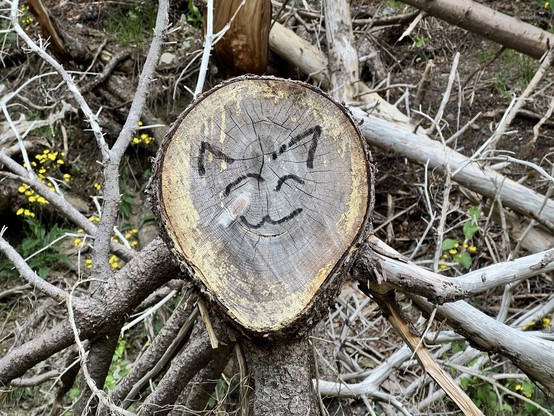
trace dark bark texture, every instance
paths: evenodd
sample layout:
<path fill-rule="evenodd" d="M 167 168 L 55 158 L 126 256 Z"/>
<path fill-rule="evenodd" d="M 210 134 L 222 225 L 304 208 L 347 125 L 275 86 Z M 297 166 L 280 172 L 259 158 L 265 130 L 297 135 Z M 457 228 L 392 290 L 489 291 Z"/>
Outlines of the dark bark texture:
<path fill-rule="evenodd" d="M 269 416 L 316 415 L 320 413 L 317 403 L 312 383 L 312 374 L 313 360 L 311 346 L 307 337 L 293 338 L 284 343 L 275 343 L 263 344 L 249 343 L 247 354 L 248 365 L 254 388 L 254 396 L 252 406 L 252 414 L 256 416 Z"/>

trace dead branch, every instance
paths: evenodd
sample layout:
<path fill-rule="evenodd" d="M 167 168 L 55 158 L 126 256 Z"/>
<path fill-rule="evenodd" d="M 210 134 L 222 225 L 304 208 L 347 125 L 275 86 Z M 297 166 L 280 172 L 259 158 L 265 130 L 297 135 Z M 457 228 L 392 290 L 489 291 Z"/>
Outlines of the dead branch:
<path fill-rule="evenodd" d="M 143 387 L 147 385 L 149 381 L 157 376 L 178 351 L 179 347 L 185 342 L 190 335 L 198 314 L 198 310 L 194 308 L 194 301 L 196 298 L 196 294 L 189 294 L 179 305 L 163 327 L 157 335 L 148 349 L 135 364 L 133 369 L 111 393 L 110 398 L 115 402 L 125 407 L 129 406 Z"/>
<path fill-rule="evenodd" d="M 417 296 L 407 294 L 421 308 L 429 313 L 436 307 L 438 316 L 446 319 L 448 324 L 461 334 L 473 344 L 484 350 L 500 354 L 508 358 L 531 378 L 539 382 L 550 394 L 554 394 L 554 362 L 552 358 L 554 351 L 552 343 L 510 327 L 492 318 L 463 301 L 459 301 L 439 306 L 435 306 Z"/>
<path fill-rule="evenodd" d="M 215 357 L 216 353 L 212 347 L 209 334 L 201 326 L 197 326 L 185 348 L 171 361 L 170 367 L 159 382 L 156 388 L 148 397 L 144 402 L 137 415 L 165 414 L 169 413 L 173 405 L 178 398 L 181 392 L 193 377 L 207 365 Z M 212 315 L 212 323 L 220 343 L 217 354 L 230 354 L 234 345 L 233 337 L 231 328 L 225 328 L 224 323 L 219 319 Z"/>
<path fill-rule="evenodd" d="M 144 64 L 127 118 L 118 138 L 110 150 L 103 144 L 99 143 L 103 158 L 104 189 L 104 197 L 101 220 L 98 226 L 93 253 L 93 272 L 106 276 L 110 273 L 110 266 L 108 260 L 110 253 L 110 243 L 117 217 L 120 198 L 119 175 L 119 168 L 124 154 L 131 142 L 133 134 L 137 127 L 146 99 L 148 88 L 154 76 L 155 69 L 160 56 L 164 37 L 168 22 L 168 16 L 169 0 L 159 1 L 158 10 L 154 32 L 147 57 Z"/>
<path fill-rule="evenodd" d="M 127 313 L 138 305 L 152 292 L 166 282 L 180 274 L 178 267 L 173 262 L 173 257 L 160 239 L 156 239 L 146 247 L 117 273 L 111 277 L 104 283 L 106 295 L 101 303 L 90 299 L 78 298 L 74 300 L 76 323 L 79 330 L 81 339 L 96 337 L 104 333 L 108 333 L 113 325 L 121 320 Z M 73 333 L 66 319 L 32 340 L 12 350 L 0 359 L 0 385 L 6 385 L 15 378 L 20 377 L 29 369 L 53 354 L 66 348 L 74 342 Z"/>
<path fill-rule="evenodd" d="M 367 248 L 361 253 L 355 266 L 352 270 L 354 277 L 362 275 L 364 271 L 379 274 L 381 278 L 380 282 L 394 286 L 396 289 L 421 295 L 433 302 L 441 304 L 482 293 L 493 288 L 517 282 L 554 270 L 554 249 L 549 250 L 517 259 L 512 261 L 494 264 L 490 266 L 470 272 L 457 278 L 449 278 L 420 267 L 412 263 L 374 236 L 369 236 Z"/>
<path fill-rule="evenodd" d="M 536 59 L 540 59 L 554 44 L 554 35 L 514 17 L 503 14 L 475 1 L 469 0 L 401 0 L 405 3 L 423 10 L 431 15 L 467 30 Z"/>
<path fill-rule="evenodd" d="M 483 414 L 461 388 L 444 369 L 437 364 L 423 344 L 421 338 L 415 329 L 408 321 L 400 306 L 396 300 L 394 291 L 391 290 L 382 294 L 378 285 L 377 290 L 373 290 L 371 284 L 365 287 L 360 286 L 361 290 L 376 301 L 392 326 L 401 336 L 404 341 L 414 353 L 425 370 L 431 377 L 448 395 L 458 406 L 465 415 L 476 416 L 483 416 Z"/>
<path fill-rule="evenodd" d="M 362 131 L 369 144 L 389 150 L 422 164 L 429 163 L 430 167 L 444 170 L 444 165 L 448 164 L 454 173 L 452 179 L 464 186 L 484 196 L 493 200 L 498 197 L 504 206 L 510 208 L 524 216 L 534 213 L 540 214 L 539 223 L 544 219 L 548 223 L 552 223 L 554 218 L 554 201 L 550 200 L 545 201 L 543 196 L 488 168 L 484 168 L 455 151 L 421 134 L 414 134 L 394 124 L 366 114 L 358 108 L 351 107 L 352 112 L 359 120 L 363 120 Z"/>
<path fill-rule="evenodd" d="M 350 102 L 358 93 L 357 84 L 359 80 L 359 63 L 357 51 L 354 47 L 354 41 L 350 11 L 350 4 L 347 2 L 324 1 L 324 7 L 328 48 L 328 68 L 330 75 L 331 95 L 341 102 Z"/>

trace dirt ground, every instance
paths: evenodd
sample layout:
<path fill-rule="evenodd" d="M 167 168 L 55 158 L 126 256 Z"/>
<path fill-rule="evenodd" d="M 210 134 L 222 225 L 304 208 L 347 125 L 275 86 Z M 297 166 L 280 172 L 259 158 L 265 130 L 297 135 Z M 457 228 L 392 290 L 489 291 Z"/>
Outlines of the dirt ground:
<path fill-rule="evenodd" d="M 508 49 L 495 58 L 501 46 L 428 16 L 410 34 L 399 41 L 408 25 L 393 25 L 370 29 L 367 25 L 354 26 L 361 57 L 365 54 L 369 42 L 376 49 L 387 79 L 378 77 L 371 62 L 362 63 L 362 80 L 405 112 L 415 110 L 406 106 L 405 92 L 412 103 L 426 67 L 431 60 L 433 64 L 420 112 L 434 118 L 443 97 L 455 54 L 460 53 L 456 82 L 445 110 L 441 132 L 446 140 L 480 113 L 451 147 L 469 157 L 490 137 L 513 97 L 522 93 L 539 66 L 538 62 Z M 78 72 L 79 86 L 86 86 L 89 79 L 83 72 L 100 73 L 109 58 L 126 51 L 128 55 L 103 84 L 85 95 L 94 112 L 102 108 L 100 120 L 109 142 L 115 140 L 128 113 L 129 105 L 148 46 L 149 27 L 156 7 L 147 1 L 100 2 L 47 0 L 46 4 L 60 26 L 71 36 L 111 55 L 106 57 L 100 54 L 90 67 L 77 62 L 66 62 L 64 66 Z M 189 102 L 196 81 L 202 38 L 198 15 L 190 9 L 187 1 L 174 1 L 171 13 L 173 27 L 164 50 L 168 61 L 160 66 L 143 120 L 145 125 L 164 125 L 159 128 L 142 131 L 156 140 L 148 143 L 140 142 L 129 150 L 124 169 L 126 214 L 121 217 L 130 230 L 136 228 L 139 248 L 151 240 L 157 230 L 143 193 L 151 171 L 150 162 L 166 129 Z M 375 222 L 376 236 L 409 257 L 427 226 L 428 213 L 425 209 L 423 184 L 425 180 L 425 169 L 379 149 L 372 149 L 377 168 Z M 70 142 L 62 173 L 71 174 L 73 181 L 69 192 L 75 204 L 90 217 L 96 212 L 93 198 L 95 184 L 101 182 L 96 144 L 79 113 L 70 113 L 64 119 L 64 134 L 57 123 L 51 131 L 37 130 L 29 136 L 38 149 L 45 146 L 62 149 Z M 554 121 L 552 117 L 543 125 L 535 145 L 529 149 L 526 145 L 533 136 L 533 128 L 546 112 L 554 92 L 551 72 L 543 80 L 497 147 L 499 154 L 508 154 L 537 165 L 550 173 L 554 148 Z M 32 296 L 24 297 L 23 281 L 11 277 L 0 279 L 0 355 L 8 350 L 16 339 L 16 326 L 31 324 L 32 328 L 22 334 L 22 340 L 37 332 L 60 313 L 56 306 Z M 355 347 L 344 347 L 357 364 L 372 366 L 388 357 L 400 343 L 372 303 L 363 307 L 363 318 L 351 325 L 349 334 L 364 333 L 364 340 Z M 477 248 L 469 268 L 476 269 L 524 252 L 513 253 L 516 241 L 504 242 L 501 226 L 483 220 L 472 244 Z M 0 83 L 9 92 L 29 77 L 51 70 L 34 55 L 21 55 L 20 43 L 4 43 L 2 56 L 8 64 L 0 72 Z M 483 1 L 489 7 L 520 18 L 546 30 L 553 30 L 553 14 L 538 0 Z M 446 238 L 463 238 L 462 228 L 470 207 L 485 202 L 454 186 L 450 194 L 450 208 L 446 223 Z M 529 280 L 515 290 L 511 313 L 514 318 L 553 292 L 554 284 L 551 277 Z M 25 92 L 25 103 L 34 102 L 33 117 L 45 118 L 66 95 L 55 89 L 58 80 L 49 81 L 45 79 L 36 90 Z M 319 7 L 316 3 L 308 13 L 286 18 L 282 21 L 325 52 L 325 35 L 319 29 Z M 414 10 L 398 1 L 352 1 L 352 16 L 354 20 L 408 13 Z M 16 242 L 23 226 L 15 212 L 26 200 L 11 184 L 1 191 L 0 198 L 17 202 L 8 206 L 0 204 L 0 224 L 11 224 L 5 237 Z M 498 169 L 505 175 L 543 194 L 550 184 L 528 166 L 512 164 Z M 37 388 L 10 394 L 11 415 L 35 408 L 34 414 L 46 414 L 36 398 L 48 393 Z M 349 314 L 360 302 L 351 288 L 347 288 L 337 303 L 335 320 L 327 324 L 341 331 Z M 268 74 L 286 78 L 305 79 L 296 69 L 271 52 Z M 433 208 L 440 210 L 445 181 L 441 174 L 430 170 L 427 189 Z M 492 315 L 497 313 L 502 290 L 498 289 L 472 300 L 482 310 Z M 431 235 L 420 247 L 415 261 L 430 267 L 436 250 L 435 240 Z M 60 260 L 52 266 L 53 280 L 68 282 L 75 278 L 75 268 Z M 420 375 L 422 371 L 411 368 L 387 381 L 386 388 L 394 393 L 404 389 L 412 373 Z M 213 62 L 205 90 L 219 83 L 223 72 Z M 132 33 L 123 44 L 122 29 L 116 24 L 123 21 L 133 25 Z M 40 28 L 29 12 L 28 33 L 36 38 Z M 468 270 L 456 264 L 443 273 L 454 276 L 464 273 Z M 62 253 L 71 256 L 75 254 L 73 241 L 59 247 Z M 363 405 L 355 402 L 354 411 L 364 414 Z M 406 301 L 406 310 L 417 320 L 417 315 Z M 31 318 L 38 309 L 45 314 L 39 319 Z M 422 128 L 430 127 L 424 116 L 420 116 Z M 442 403 L 437 411 L 447 411 L 452 408 Z M 274 3 L 273 13 L 280 8 Z M 45 208 L 46 215 L 55 216 Z M 26 322 L 21 316 L 31 316 Z M 56 359 L 68 358 L 60 354 Z"/>

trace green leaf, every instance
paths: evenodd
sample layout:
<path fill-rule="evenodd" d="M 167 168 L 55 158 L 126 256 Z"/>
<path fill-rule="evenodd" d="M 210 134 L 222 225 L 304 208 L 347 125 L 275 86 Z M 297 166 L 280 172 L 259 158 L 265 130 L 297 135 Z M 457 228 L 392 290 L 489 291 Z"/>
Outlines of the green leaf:
<path fill-rule="evenodd" d="M 471 219 L 476 223 L 479 219 L 481 215 L 481 213 L 478 207 L 474 206 L 470 208 L 469 207 L 468 213 Z"/>
<path fill-rule="evenodd" d="M 471 240 L 478 229 L 478 225 L 477 224 L 472 222 L 473 221 L 468 221 L 464 223 L 463 230 L 464 235 L 467 240 Z"/>
<path fill-rule="evenodd" d="M 449 250 L 454 248 L 456 244 L 459 244 L 459 241 L 454 239 L 447 239 L 443 240 L 441 248 L 442 251 Z"/>
<path fill-rule="evenodd" d="M 465 268 L 469 268 L 471 266 L 472 260 L 470 254 L 467 252 L 463 252 L 454 256 L 453 255 L 453 260 Z"/>
<path fill-rule="evenodd" d="M 535 387 L 532 381 L 528 379 L 527 379 L 523 381 L 522 386 L 522 393 L 528 397 L 533 395 L 535 388 Z"/>

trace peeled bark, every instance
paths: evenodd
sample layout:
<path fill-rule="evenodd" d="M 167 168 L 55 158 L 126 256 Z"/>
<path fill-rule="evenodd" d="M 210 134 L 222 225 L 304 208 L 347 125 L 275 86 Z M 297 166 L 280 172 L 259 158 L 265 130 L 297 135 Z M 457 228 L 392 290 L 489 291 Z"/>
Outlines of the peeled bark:
<path fill-rule="evenodd" d="M 214 45 L 215 55 L 223 72 L 237 75 L 247 73 L 262 74 L 266 71 L 268 60 L 268 40 L 271 21 L 271 0 L 248 0 L 241 6 L 242 0 L 217 0 L 214 7 L 214 31 L 219 33 L 227 24 L 231 25 L 222 39 Z"/>

